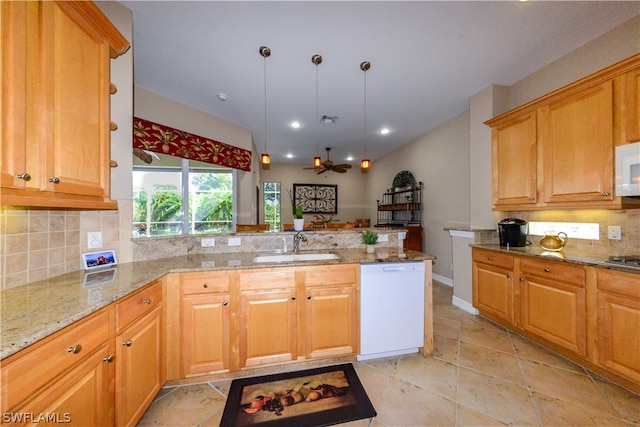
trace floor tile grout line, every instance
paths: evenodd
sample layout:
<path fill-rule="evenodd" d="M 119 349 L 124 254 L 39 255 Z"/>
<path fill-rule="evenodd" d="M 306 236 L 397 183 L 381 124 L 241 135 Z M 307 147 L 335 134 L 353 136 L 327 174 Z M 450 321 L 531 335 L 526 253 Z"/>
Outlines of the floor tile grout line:
<path fill-rule="evenodd" d="M 617 407 L 612 402 L 609 396 L 598 384 L 590 373 L 588 369 L 581 367 L 585 372 L 585 373 L 594 385 L 600 394 L 604 397 L 607 402 L 618 416 L 619 419 L 626 423 L 630 423 L 630 421 L 627 421 L 625 417 L 621 414 Z"/>
<path fill-rule="evenodd" d="M 517 350 L 513 339 L 512 332 L 509 332 L 509 339 L 512 345 L 513 350 L 516 357 L 516 360 L 526 388 L 532 403 L 539 425 L 543 426 L 541 410 L 537 401 L 534 396 L 526 376 L 521 362 L 522 362 Z"/>

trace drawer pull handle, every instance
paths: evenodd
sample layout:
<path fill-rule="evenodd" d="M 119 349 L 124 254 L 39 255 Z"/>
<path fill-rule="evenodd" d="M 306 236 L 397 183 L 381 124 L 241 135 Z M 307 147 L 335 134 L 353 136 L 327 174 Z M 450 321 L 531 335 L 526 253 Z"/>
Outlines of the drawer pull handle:
<path fill-rule="evenodd" d="M 50 177 L 48 181 L 52 183 L 56 184 L 60 183 L 60 179 L 57 177 L 52 177 L 51 179 Z"/>
<path fill-rule="evenodd" d="M 223 303 L 223 306 L 227 306 L 228 304 L 227 300 L 226 302 L 225 300 Z"/>
<path fill-rule="evenodd" d="M 17 178 L 25 181 L 29 181 L 31 178 L 30 174 L 25 172 L 17 175 Z"/>
<path fill-rule="evenodd" d="M 123 346 L 130 347 L 132 344 L 132 340 L 128 340 L 124 342 L 123 341 Z"/>
<path fill-rule="evenodd" d="M 204 283 L 203 286 L 203 288 L 208 288 L 208 284 L 206 283 Z"/>
<path fill-rule="evenodd" d="M 149 298 L 145 299 L 143 301 L 144 304 L 151 304 L 152 300 Z"/>
<path fill-rule="evenodd" d="M 605 191 L 605 192 L 602 193 L 603 197 L 607 197 L 611 194 L 610 193 Z"/>
<path fill-rule="evenodd" d="M 67 351 L 70 353 L 77 354 L 82 350 L 82 348 L 81 344 L 76 344 L 76 345 L 68 347 Z"/>
<path fill-rule="evenodd" d="M 488 256 L 487 259 L 488 260 L 490 261 L 494 259 L 493 258 L 492 256 Z"/>
<path fill-rule="evenodd" d="M 103 358 L 103 361 L 110 363 L 114 360 L 114 355 L 112 354 Z"/>
<path fill-rule="evenodd" d="M 544 268 L 545 273 L 546 272 L 550 272 L 550 269 L 548 268 Z"/>

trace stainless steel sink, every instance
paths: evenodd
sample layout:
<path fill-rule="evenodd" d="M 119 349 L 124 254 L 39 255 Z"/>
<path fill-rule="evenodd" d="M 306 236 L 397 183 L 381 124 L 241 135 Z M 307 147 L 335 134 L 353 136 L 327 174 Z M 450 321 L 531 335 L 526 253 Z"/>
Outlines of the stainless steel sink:
<path fill-rule="evenodd" d="M 340 255 L 333 253 L 294 253 L 290 254 L 263 255 L 255 257 L 252 261 L 255 263 L 280 263 L 284 262 L 307 261 L 334 260 L 341 259 Z"/>

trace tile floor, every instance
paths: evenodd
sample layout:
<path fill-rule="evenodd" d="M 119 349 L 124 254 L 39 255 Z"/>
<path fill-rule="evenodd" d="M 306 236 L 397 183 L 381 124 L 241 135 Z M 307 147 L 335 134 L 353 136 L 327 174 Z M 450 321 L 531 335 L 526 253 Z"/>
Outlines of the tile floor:
<path fill-rule="evenodd" d="M 473 316 L 451 305 L 451 288 L 434 282 L 434 324 L 436 351 L 433 357 L 424 358 L 416 354 L 354 363 L 357 372 L 378 414 L 375 418 L 344 424 L 356 426 L 489 426 L 505 425 L 528 426 L 613 426 L 640 427 L 640 397 L 544 349 L 477 316 Z M 137 425 L 192 426 L 218 426 L 232 380 L 224 380 L 164 388 Z"/>

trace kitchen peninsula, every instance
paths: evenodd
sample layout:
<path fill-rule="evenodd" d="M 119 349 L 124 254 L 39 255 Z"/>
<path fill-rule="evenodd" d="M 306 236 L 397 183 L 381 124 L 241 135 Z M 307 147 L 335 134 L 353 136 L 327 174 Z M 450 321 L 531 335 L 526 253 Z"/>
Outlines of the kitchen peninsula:
<path fill-rule="evenodd" d="M 208 253 L 199 245 L 179 256 L 125 263 L 99 273 L 80 271 L 0 292 L 3 310 L 1 316 L 2 412 L 26 411 L 36 413 L 51 411 L 52 405 L 74 408 L 89 407 L 87 423 L 109 423 L 109 414 L 115 412 L 116 425 L 135 423 L 166 381 L 232 372 L 277 364 L 344 356 L 356 357 L 359 350 L 359 265 L 363 263 L 423 261 L 425 265 L 425 327 L 423 355 L 431 354 L 433 348 L 431 274 L 432 255 L 400 248 L 396 237 L 391 235 L 386 246 L 379 245 L 375 254 L 368 254 L 359 242 L 360 231 L 312 231 L 305 234 L 310 245 L 298 253 L 334 253 L 338 259 L 316 261 L 254 262 L 256 256 L 276 251 L 282 255 L 282 244 L 293 237 L 293 233 L 248 233 L 214 237 L 219 251 L 225 238 L 241 238 L 243 251 L 223 253 Z M 274 317 L 284 338 L 261 340 L 262 334 L 250 331 L 257 325 L 274 324 Z M 203 237 L 188 236 L 190 243 Z"/>

